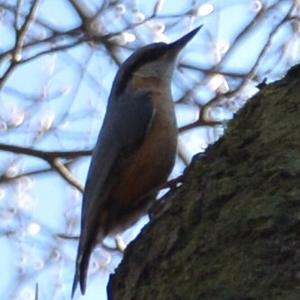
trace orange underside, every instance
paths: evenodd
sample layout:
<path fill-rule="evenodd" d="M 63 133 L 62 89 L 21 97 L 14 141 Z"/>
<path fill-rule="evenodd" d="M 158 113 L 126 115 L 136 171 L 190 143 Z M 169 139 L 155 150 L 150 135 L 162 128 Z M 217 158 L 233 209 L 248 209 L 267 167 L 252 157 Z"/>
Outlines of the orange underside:
<path fill-rule="evenodd" d="M 164 89 L 160 80 L 146 81 L 143 79 L 137 79 L 133 82 L 141 88 L 145 84 L 149 90 L 150 83 L 152 86 L 152 100 L 154 107 L 155 114 L 150 127 L 146 135 L 143 143 L 135 153 L 123 163 L 117 177 L 118 177 L 109 197 L 117 207 L 126 209 L 131 207 L 135 208 L 143 206 L 143 201 L 150 201 L 148 195 L 153 193 L 158 190 L 159 186 L 166 181 L 173 167 L 175 159 L 177 142 L 177 131 L 175 118 L 172 101 L 170 101 L 168 91 Z"/>

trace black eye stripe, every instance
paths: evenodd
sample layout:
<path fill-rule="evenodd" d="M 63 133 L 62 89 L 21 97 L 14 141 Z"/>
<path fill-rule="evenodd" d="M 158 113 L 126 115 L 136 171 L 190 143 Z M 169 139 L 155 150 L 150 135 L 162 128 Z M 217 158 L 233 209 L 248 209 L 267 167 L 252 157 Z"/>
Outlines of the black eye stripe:
<path fill-rule="evenodd" d="M 144 47 L 139 49 L 132 54 L 122 65 L 119 70 L 114 81 L 112 91 L 116 96 L 122 92 L 126 88 L 127 84 L 130 80 L 134 72 L 140 68 L 143 65 L 152 61 L 154 61 L 166 53 L 168 49 L 168 44 L 162 43 L 156 43 Z"/>

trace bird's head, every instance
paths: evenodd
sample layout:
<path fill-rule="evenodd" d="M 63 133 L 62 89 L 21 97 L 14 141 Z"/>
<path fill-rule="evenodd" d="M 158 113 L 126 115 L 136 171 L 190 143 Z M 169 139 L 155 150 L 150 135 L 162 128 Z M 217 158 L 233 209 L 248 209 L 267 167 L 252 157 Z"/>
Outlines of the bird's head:
<path fill-rule="evenodd" d="M 174 42 L 168 44 L 163 42 L 155 43 L 142 47 L 135 51 L 121 66 L 114 81 L 113 88 L 115 94 L 119 94 L 123 92 L 130 83 L 131 80 L 136 76 L 143 78 L 158 78 L 169 84 L 171 80 L 175 65 L 177 56 L 179 53 L 185 46 L 196 34 L 202 26 L 198 27 Z"/>

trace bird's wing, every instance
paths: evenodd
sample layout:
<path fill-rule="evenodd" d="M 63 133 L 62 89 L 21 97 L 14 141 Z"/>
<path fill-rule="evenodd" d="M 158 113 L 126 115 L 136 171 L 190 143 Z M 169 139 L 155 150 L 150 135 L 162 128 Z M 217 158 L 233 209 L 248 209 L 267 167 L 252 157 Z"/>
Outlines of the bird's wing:
<path fill-rule="evenodd" d="M 86 287 L 86 279 L 89 260 L 92 250 L 100 234 L 98 226 L 99 222 L 99 212 L 109 193 L 114 180 L 118 175 L 114 170 L 117 162 L 121 159 L 126 157 L 141 145 L 153 118 L 154 112 L 154 108 L 151 99 L 151 92 L 129 91 L 116 99 L 109 101 L 105 118 L 92 157 L 91 165 L 89 169 L 83 197 L 81 224 L 81 230 L 76 262 L 76 267 L 72 291 L 72 298 L 76 289 L 78 282 L 80 283 L 81 292 L 84 294 Z"/>

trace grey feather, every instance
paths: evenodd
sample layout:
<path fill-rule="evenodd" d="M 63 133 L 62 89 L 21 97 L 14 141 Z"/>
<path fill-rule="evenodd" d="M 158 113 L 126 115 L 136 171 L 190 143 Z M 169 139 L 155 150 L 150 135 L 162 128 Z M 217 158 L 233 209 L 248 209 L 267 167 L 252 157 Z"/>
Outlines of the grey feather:
<path fill-rule="evenodd" d="M 72 290 L 72 298 L 74 294 L 79 281 L 82 294 L 85 292 L 87 272 L 90 256 L 92 251 L 100 236 L 104 237 L 108 232 L 99 232 L 99 212 L 108 199 L 110 189 L 113 183 L 113 178 L 119 176 L 114 171 L 119 160 L 128 156 L 141 145 L 153 118 L 154 110 L 150 92 L 131 90 L 126 90 L 123 94 L 115 99 L 109 99 L 106 115 L 93 154 L 90 167 L 88 173 L 83 198 L 82 209 L 81 230 L 76 262 L 76 267 Z"/>

